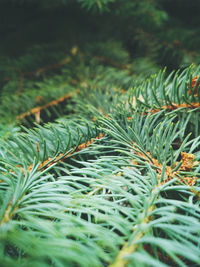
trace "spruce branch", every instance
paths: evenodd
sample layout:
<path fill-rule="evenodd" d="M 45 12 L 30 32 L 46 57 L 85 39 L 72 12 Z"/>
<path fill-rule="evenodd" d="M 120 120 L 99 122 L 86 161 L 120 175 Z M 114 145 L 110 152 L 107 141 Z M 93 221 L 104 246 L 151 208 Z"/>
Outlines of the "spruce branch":
<path fill-rule="evenodd" d="M 71 94 L 67 94 L 63 96 L 46 104 L 42 106 L 40 106 L 33 108 L 27 112 L 24 113 L 17 116 L 16 118 L 17 120 L 21 120 L 28 116 L 33 115 L 31 114 L 35 114 L 36 117 L 38 113 L 39 114 L 41 110 L 46 109 L 49 107 L 56 105 L 61 102 L 63 102 L 68 99 L 72 97 L 72 95 Z M 37 118 L 36 121 L 38 124 Z"/>

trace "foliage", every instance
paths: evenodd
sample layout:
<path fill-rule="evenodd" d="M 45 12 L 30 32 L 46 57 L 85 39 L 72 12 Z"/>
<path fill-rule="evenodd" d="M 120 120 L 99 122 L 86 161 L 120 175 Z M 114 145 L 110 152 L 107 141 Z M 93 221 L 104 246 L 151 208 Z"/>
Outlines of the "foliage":
<path fill-rule="evenodd" d="M 1 44 L 0 60 L 0 116 L 0 267 L 51 266 L 57 267 L 74 266 L 92 267 L 103 266 L 117 267 L 134 266 L 176 266 L 199 266 L 200 258 L 200 176 L 200 120 L 199 116 L 200 102 L 199 30 L 196 23 L 200 15 L 195 10 L 192 17 L 186 14 L 191 9 L 184 0 L 181 8 L 178 0 L 173 1 L 173 5 L 179 12 L 173 13 L 171 1 L 153 0 L 124 1 L 120 0 L 67 0 L 43 1 L 15 0 L 11 1 L 0 1 L 0 15 L 9 14 L 11 20 L 6 20 L 6 32 L 0 25 L 0 31 L 6 35 Z M 160 66 L 168 66 L 160 71 Z M 192 8 L 199 6 L 198 2 Z"/>
<path fill-rule="evenodd" d="M 2 143 L 1 154 L 1 192 L 0 196 L 1 208 L 1 266 L 50 266 L 150 266 L 192 266 L 198 265 L 200 259 L 199 248 L 199 160 L 199 98 L 189 91 L 193 76 L 199 73 L 199 68 L 190 67 L 181 73 L 171 74 L 165 78 L 165 71 L 153 76 L 141 85 L 122 94 L 118 91 L 110 91 L 91 90 L 91 98 L 81 104 L 82 94 L 78 94 L 73 98 L 78 111 L 74 118 L 64 117 L 56 122 L 29 129 L 23 128 L 24 132 L 13 133 Z M 189 164 L 183 157 L 183 152 L 188 156 L 193 156 Z M 74 119 L 78 115 L 82 119 Z"/>

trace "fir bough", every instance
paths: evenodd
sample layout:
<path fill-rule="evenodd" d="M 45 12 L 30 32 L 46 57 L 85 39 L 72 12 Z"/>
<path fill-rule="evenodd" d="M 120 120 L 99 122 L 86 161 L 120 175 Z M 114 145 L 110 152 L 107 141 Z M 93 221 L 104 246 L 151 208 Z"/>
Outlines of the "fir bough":
<path fill-rule="evenodd" d="M 199 119 L 200 97 L 200 68 L 190 64 L 199 64 L 199 53 L 198 2 L 179 1 L 145 0 L 126 1 L 118 0 L 58 0 L 50 1 L 0 0 L 0 31 L 3 37 L 0 46 L 0 116 L 0 266 L 5 267 L 35 267 L 50 266 L 57 267 L 74 266 L 87 267 L 108 266 L 112 267 L 139 266 L 190 266 L 195 267 L 200 265 L 200 185 L 199 181 L 200 161 L 200 123 Z M 168 66 L 165 70 L 158 72 L 161 66 Z M 170 71 L 179 67 L 179 71 Z"/>
<path fill-rule="evenodd" d="M 199 175 L 200 142 L 199 135 L 199 79 L 193 78 L 199 74 L 199 69 L 193 66 L 181 72 L 173 73 L 166 77 L 165 71 L 153 76 L 145 82 L 126 92 L 110 88 L 106 95 L 104 86 L 91 90 L 88 100 L 84 102 L 80 92 L 72 96 L 75 114 L 58 119 L 55 123 L 37 125 L 32 129 L 22 128 L 23 132 L 12 132 L 7 140 L 1 142 L 0 206 L 0 258 L 1 266 L 84 266 L 110 266 L 114 267 L 131 266 L 198 266 L 200 261 L 200 211 L 199 204 L 200 198 Z"/>

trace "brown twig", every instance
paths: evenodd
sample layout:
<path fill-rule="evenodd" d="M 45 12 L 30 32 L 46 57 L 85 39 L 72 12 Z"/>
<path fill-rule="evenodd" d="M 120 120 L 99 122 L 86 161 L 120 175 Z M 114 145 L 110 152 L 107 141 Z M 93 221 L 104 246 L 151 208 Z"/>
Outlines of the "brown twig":
<path fill-rule="evenodd" d="M 178 104 L 173 103 L 173 105 L 163 106 L 159 109 L 155 109 L 151 110 L 152 115 L 153 114 L 158 112 L 163 109 L 170 110 L 174 110 L 180 108 L 186 108 L 195 109 L 200 107 L 200 103 L 195 103 L 193 102 L 189 104 L 186 103 Z"/>
<path fill-rule="evenodd" d="M 154 114 L 162 110 L 166 110 L 171 111 L 181 108 L 185 108 L 192 109 L 200 108 L 200 103 L 192 102 L 191 103 L 187 104 L 189 103 L 184 103 L 180 104 L 172 103 L 172 105 L 167 105 L 167 106 L 165 105 L 155 109 L 150 110 L 146 110 L 148 111 L 143 114 L 146 115 L 149 113 Z M 132 107 L 135 108 L 137 104 L 137 100 L 134 96 L 132 102 Z M 139 99 L 142 102 L 144 100 L 142 96 L 140 94 Z M 128 118 L 127 116 L 127 120 L 131 120 L 133 118 L 129 116 Z M 127 106 L 128 106 L 128 101 L 126 102 Z"/>
<path fill-rule="evenodd" d="M 103 134 L 99 134 L 99 136 L 98 136 L 94 138 L 93 138 L 85 143 L 80 144 L 77 149 L 72 152 L 73 153 L 68 153 L 68 154 L 64 156 L 63 152 L 62 154 L 61 152 L 54 160 L 51 158 L 49 158 L 45 161 L 40 164 L 38 168 L 40 170 L 44 168 L 45 165 L 45 168 L 49 167 L 55 163 L 60 162 L 58 161 L 63 161 L 67 158 L 75 153 L 84 149 L 85 148 L 86 148 L 94 142 L 94 139 L 101 139 L 103 136 Z M 33 165 L 32 164 L 28 166 L 28 171 L 30 172 L 32 169 Z M 38 150 L 38 146 L 36 142 L 36 144 Z"/>
<path fill-rule="evenodd" d="M 38 69 L 34 71 L 31 71 L 23 72 L 20 70 L 15 69 L 17 70 L 19 72 L 20 76 L 26 77 L 34 76 L 37 77 L 46 72 L 47 71 L 59 68 L 68 63 L 72 60 L 70 59 L 72 58 L 68 57 L 66 58 L 60 62 L 49 65 Z M 116 62 L 111 59 L 100 56 L 95 56 L 93 57 L 99 61 L 99 62 L 103 62 L 107 64 L 122 70 L 126 70 L 130 71 L 129 69 L 130 65 L 128 64 L 120 64 Z M 1 80 L 0 81 L 9 81 L 13 79 L 12 77 L 6 77 Z M 16 68 L 12 68 L 14 69 Z"/>
<path fill-rule="evenodd" d="M 71 156 L 75 153 L 84 149 L 85 148 L 86 148 L 94 142 L 94 139 L 101 139 L 103 136 L 102 132 L 99 136 L 96 137 L 91 139 L 85 143 L 80 144 L 77 149 L 72 152 L 73 153 L 68 153 L 65 157 L 63 153 L 60 153 L 55 159 L 51 158 L 50 157 L 39 165 L 38 170 L 41 170 L 51 166 L 56 163 L 58 162 L 62 162 L 63 161 L 70 156 Z M 32 164 L 28 166 L 27 169 L 30 172 L 32 170 L 33 166 L 33 164 Z M 40 150 L 38 142 L 36 142 L 36 149 L 38 153 Z M 20 165 L 15 166 L 23 171 L 24 174 L 24 170 L 22 166 Z M 16 173 L 12 170 L 10 170 L 10 172 L 15 174 Z M 2 180 L 0 180 L 0 183 L 4 181 Z"/>
<path fill-rule="evenodd" d="M 37 77 L 41 75 L 43 73 L 50 70 L 56 69 L 63 66 L 64 65 L 70 62 L 72 58 L 68 57 L 66 58 L 62 61 L 57 63 L 53 63 L 53 64 L 40 68 L 34 71 L 21 72 L 23 71 L 19 70 L 17 70 L 16 68 L 12 68 L 15 69 L 20 73 L 18 74 L 23 75 L 23 77 L 31 76 L 35 76 Z M 5 78 L 0 81 L 7 81 L 12 80 L 12 77 L 5 77 Z"/>
<path fill-rule="evenodd" d="M 22 114 L 17 116 L 16 118 L 17 120 L 21 120 L 30 115 L 35 114 L 36 114 L 42 110 L 43 110 L 51 106 L 57 105 L 59 103 L 71 98 L 72 96 L 71 94 L 67 94 L 63 96 L 46 104 L 42 106 L 38 106 L 34 108 L 33 108 L 27 112 L 23 113 Z"/>

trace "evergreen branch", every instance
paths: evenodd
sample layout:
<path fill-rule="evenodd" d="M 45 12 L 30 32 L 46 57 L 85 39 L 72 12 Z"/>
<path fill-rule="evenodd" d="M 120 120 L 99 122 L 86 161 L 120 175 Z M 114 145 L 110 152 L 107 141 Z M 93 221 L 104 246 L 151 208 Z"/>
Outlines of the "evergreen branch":
<path fill-rule="evenodd" d="M 181 152 L 181 162 L 175 162 L 173 167 L 169 166 L 167 166 L 164 164 L 160 164 L 158 160 L 152 157 L 150 153 L 148 152 L 147 151 L 148 158 L 145 154 L 137 152 L 133 152 L 136 154 L 140 157 L 143 158 L 150 164 L 153 162 L 153 166 L 157 167 L 155 169 L 158 174 L 158 184 L 160 185 L 164 184 L 173 179 L 176 178 L 182 183 L 186 184 L 191 187 L 195 184 L 198 178 L 193 176 L 194 177 L 190 177 L 180 176 L 179 173 L 181 171 L 186 171 L 185 175 L 190 171 L 192 170 L 194 164 L 193 161 L 195 156 L 191 153 Z M 137 159 L 132 162 L 137 165 Z"/>
<path fill-rule="evenodd" d="M 137 241 L 141 239 L 143 237 L 145 233 L 139 229 L 140 224 L 139 226 L 134 227 L 133 232 L 134 230 L 134 236 L 130 245 L 128 242 L 122 247 L 117 256 L 114 262 L 109 265 L 109 267 L 126 267 L 129 262 L 129 260 L 127 258 L 127 256 L 134 254 L 134 253 L 137 249 L 139 245 L 138 246 Z M 146 225 L 149 223 L 151 215 L 150 215 L 153 210 L 154 210 L 154 206 L 152 203 L 152 205 L 148 207 L 147 211 L 146 211 L 141 214 L 142 220 L 140 223 L 145 229 L 145 225 Z M 156 190 L 156 187 L 155 188 Z"/>
<path fill-rule="evenodd" d="M 74 147 L 73 152 L 66 152 L 65 154 L 61 153 L 55 158 L 47 158 L 49 159 L 45 161 L 40 164 L 38 168 L 39 171 L 51 166 L 52 165 L 59 162 L 63 161 L 71 156 L 75 155 L 78 152 L 86 148 L 91 145 L 94 141 L 95 138 L 97 140 L 102 138 L 103 136 L 102 134 L 98 134 L 100 135 L 96 137 L 91 139 L 92 140 L 87 141 L 87 143 L 83 143 L 79 145 L 78 145 L 77 149 L 75 148 Z M 30 170 L 31 172 L 33 165 L 29 165 L 28 168 L 29 172 Z"/>
<path fill-rule="evenodd" d="M 198 52 L 193 50 L 189 50 L 181 46 L 181 42 L 178 40 L 173 40 L 172 44 L 166 41 L 161 40 L 163 39 L 158 38 L 154 35 L 152 33 L 146 32 L 140 28 L 141 29 L 136 29 L 136 32 L 144 36 L 149 40 L 153 40 L 164 46 L 164 47 L 172 49 L 174 51 L 179 51 L 186 55 L 188 55 L 190 56 L 191 64 L 194 60 L 195 56 L 199 55 L 198 54 Z"/>
<path fill-rule="evenodd" d="M 148 108 L 148 110 L 153 109 L 155 113 L 160 109 L 169 109 L 171 112 L 173 109 L 184 108 L 190 108 L 194 109 L 199 107 L 199 103 L 200 103 L 197 91 L 199 80 L 198 82 L 197 76 L 199 69 L 195 69 L 191 66 L 183 71 L 180 75 L 179 71 L 176 73 L 171 72 L 165 80 L 164 78 L 165 70 L 153 76 L 148 79 L 140 86 L 136 88 L 130 92 L 130 97 L 129 104 L 130 106 L 132 101 L 134 106 L 138 105 L 142 105 Z M 193 75 L 197 75 L 193 78 L 192 77 Z M 156 110 L 155 107 L 159 107 Z"/>
<path fill-rule="evenodd" d="M 24 77 L 36 76 L 37 77 L 41 75 L 43 73 L 47 71 L 62 67 L 64 65 L 70 62 L 72 58 L 68 57 L 63 60 L 57 63 L 52 64 L 38 69 L 35 71 L 23 72 L 20 70 L 18 70 L 18 71 L 21 77 L 23 77 L 23 81 L 24 79 Z M 14 79 L 11 77 L 5 77 L 2 81 L 8 81 Z M 16 69 L 17 70 L 16 68 L 11 68 L 14 70 Z M 24 83 L 22 82 L 21 82 L 22 84 Z M 19 86 L 22 87 L 22 86 L 23 85 Z"/>
<path fill-rule="evenodd" d="M 65 65 L 71 61 L 71 58 L 69 57 L 66 58 L 56 63 L 40 68 L 34 71 L 24 72 L 15 68 L 8 68 L 11 69 L 16 70 L 19 74 L 19 86 L 17 90 L 17 94 L 19 95 L 22 88 L 25 77 L 29 77 L 33 76 L 34 77 L 38 77 L 42 74 L 50 70 L 52 70 L 63 67 Z M 96 56 L 92 57 L 95 58 L 98 62 L 102 63 L 106 63 L 107 65 L 112 66 L 118 69 L 128 71 L 129 74 L 133 74 L 133 73 L 130 69 L 130 65 L 128 64 L 119 64 L 119 63 L 112 60 L 112 59 L 101 56 Z M 0 81 L 8 81 L 13 80 L 13 77 L 6 77 L 1 80 Z M 76 52 L 72 54 L 75 55 L 76 55 L 77 52 Z M 87 56 L 83 54 L 82 52 L 82 56 Z M 73 48 L 74 48 L 73 46 L 72 50 L 73 52 Z M 72 79 L 72 83 L 74 82 Z"/>
<path fill-rule="evenodd" d="M 16 192 L 12 192 L 14 194 L 10 194 L 12 193 L 10 192 L 7 193 L 11 193 L 7 195 L 11 195 L 11 198 L 7 200 L 6 198 L 5 202 L 6 206 L 3 205 L 1 211 L 3 210 L 5 211 L 1 213 L 0 227 L 4 224 L 9 222 L 17 211 L 18 210 L 18 206 L 21 201 L 25 195 L 23 191 L 18 191 L 20 186 L 22 183 L 22 178 L 23 176 L 21 170 L 18 175 L 18 180 L 16 186 Z M 11 171 L 12 175 L 15 176 L 17 175 L 15 173 Z M 25 181 L 27 178 L 27 174 L 25 174 Z M 34 165 L 34 169 L 35 171 L 35 167 Z"/>
<path fill-rule="evenodd" d="M 0 142 L 0 263 L 2 267 L 23 266 L 46 267 L 103 267 L 148 266 L 161 267 L 174 266 L 178 267 L 199 266 L 200 258 L 200 206 L 200 114 L 200 67 L 191 66 L 181 71 L 172 72 L 167 76 L 167 70 L 148 76 L 157 71 L 163 59 L 170 69 L 187 65 L 192 58 L 198 63 L 198 52 L 190 53 L 198 39 L 197 29 L 191 30 L 198 15 L 185 17 L 186 7 L 171 11 L 170 4 L 163 1 L 151 0 L 86 0 L 72 0 L 38 1 L 33 6 L 32 15 L 23 17 L 12 27 L 12 21 L 17 18 L 18 3 L 27 9 L 26 0 L 12 0 L 12 11 L 14 15 L 8 25 L 2 45 L 8 44 L 1 58 L 0 68 L 4 79 L 0 96 L 1 103 Z M 25 29 L 30 40 L 21 45 L 16 38 L 17 43 L 10 58 L 6 55 L 14 37 L 18 36 L 20 41 Z M 48 28 L 48 22 L 56 9 L 60 18 L 52 22 L 55 35 L 41 36 Z M 90 10 L 108 11 L 111 7 L 113 12 L 101 14 L 84 14 L 78 3 Z M 39 45 L 29 47 L 33 30 L 40 39 Z M 0 11 L 4 15 L 4 9 L 10 11 L 11 6 L 7 2 Z M 19 128 L 5 127 L 10 121 L 13 125 L 20 124 Z M 92 31 L 88 32 L 89 26 L 95 18 Z M 181 47 L 186 36 L 187 48 Z M 39 29 L 40 19 L 44 20 L 43 27 Z M 21 27 L 25 20 L 27 24 L 23 31 Z M 46 44 L 42 42 L 48 39 L 54 42 Z M 171 26 L 174 20 L 177 24 L 173 30 Z M 170 0 L 176 8 L 177 1 Z M 180 27 L 187 21 L 187 28 Z M 76 33 L 81 25 L 81 34 Z M 113 34 L 115 27 L 119 29 Z M 34 116 L 36 121 L 33 127 Z"/>
<path fill-rule="evenodd" d="M 183 201 L 161 199 L 159 192 L 165 191 L 165 189 L 169 188 L 173 190 L 173 186 L 168 187 L 169 184 L 172 184 L 172 180 L 166 184 L 158 187 L 156 185 L 152 191 L 152 195 L 145 206 L 145 209 L 141 216 L 137 225 L 132 229 L 133 233 L 131 240 L 126 242 L 124 246 L 119 251 L 114 262 L 108 266 L 123 267 L 129 264 L 138 264 L 144 262 L 147 264 L 152 261 L 152 266 L 167 266 L 161 261 L 165 259 L 165 263 L 170 262 L 168 258 L 171 258 L 171 265 L 176 263 L 180 266 L 189 266 L 184 264 L 186 258 L 193 261 L 198 262 L 200 255 L 193 243 L 193 241 L 198 243 L 198 239 L 195 238 L 199 223 L 198 215 L 191 218 L 196 226 L 191 229 L 191 220 L 180 212 L 175 211 L 175 215 L 172 211 L 169 204 L 174 205 L 174 207 L 184 209 L 183 205 L 189 213 L 190 207 Z M 151 228 L 158 228 L 166 233 L 165 238 L 156 237 Z M 145 244 L 159 247 L 166 254 L 161 256 L 160 251 L 154 248 L 146 248 Z M 146 257 L 144 252 L 145 250 L 154 255 L 154 258 L 149 258 L 145 259 Z M 172 217 L 175 216 L 176 223 L 174 226 L 174 220 L 170 221 L 170 218 L 165 216 L 170 216 L 170 213 L 173 213 Z M 184 249 L 189 248 L 190 252 L 185 254 Z M 160 208 L 156 206 L 160 204 L 165 205 Z M 155 214 L 159 214 L 160 217 L 155 218 Z M 176 188 L 181 191 L 181 186 Z M 177 245 L 181 247 L 177 251 Z M 181 257 L 177 257 L 176 254 L 181 255 Z M 156 258 L 160 260 L 156 263 Z M 188 190 L 188 186 L 184 189 Z M 184 232 L 188 229 L 188 233 Z M 158 231 L 158 235 L 162 234 Z M 195 252 L 192 252 L 194 248 Z M 168 245 L 164 243 L 168 243 Z"/>
<path fill-rule="evenodd" d="M 162 110 L 172 111 L 178 109 L 184 109 L 189 108 L 187 109 L 195 110 L 199 108 L 200 108 L 200 103 L 183 103 L 178 105 L 178 104 L 173 103 L 172 105 L 164 106 L 162 106 L 158 109 L 153 109 L 148 112 L 151 112 L 153 114 L 158 112 Z M 148 114 L 147 112 L 146 114 Z"/>
<path fill-rule="evenodd" d="M 133 73 L 130 69 L 130 65 L 128 64 L 124 64 L 124 65 L 117 63 L 119 62 L 114 62 L 112 59 L 101 56 L 95 56 L 94 58 L 98 60 L 100 62 L 102 62 L 114 67 L 119 69 L 128 71 L 129 74 L 133 74 Z"/>
<path fill-rule="evenodd" d="M 108 127 L 103 130 L 116 139 L 120 141 L 120 143 L 125 145 L 129 149 L 131 154 L 135 157 L 131 162 L 136 166 L 141 164 L 142 160 L 146 161 L 153 166 L 158 174 L 159 184 L 165 183 L 174 178 L 178 178 L 181 183 L 186 183 L 191 187 L 196 183 L 197 179 L 192 173 L 191 177 L 184 177 L 188 174 L 190 176 L 194 165 L 193 161 L 195 157 L 194 154 L 183 152 L 182 148 L 186 143 L 189 137 L 190 136 L 186 137 L 181 146 L 174 156 L 171 156 L 171 166 L 167 166 L 168 159 L 168 155 L 170 155 L 170 145 L 177 136 L 176 130 L 178 125 L 176 125 L 173 130 L 173 125 L 168 124 L 166 127 L 165 121 L 157 125 L 154 130 L 152 135 L 151 128 L 155 125 L 156 121 L 150 123 L 149 118 L 151 117 L 144 118 L 143 113 L 138 112 L 134 114 L 134 117 L 132 117 L 132 121 L 138 119 L 136 126 L 138 129 L 140 123 L 143 122 L 141 129 L 144 130 L 144 128 L 148 131 L 141 133 L 140 129 L 134 132 L 130 131 L 128 125 L 125 131 L 117 122 L 111 119 L 110 120 L 106 119 L 102 120 L 103 124 Z M 181 154 L 181 161 L 176 163 L 175 159 Z M 133 140 L 131 140 L 130 135 L 126 137 L 127 133 L 125 132 L 127 131 L 133 136 Z M 196 147 L 198 144 L 195 139 L 194 143 Z M 157 159 L 154 158 L 153 153 L 157 156 Z M 148 142 L 151 137 L 151 143 Z M 167 142 L 167 147 L 166 144 L 162 142 Z M 181 173 L 184 176 L 180 176 Z M 146 128 L 148 124 L 148 129 Z M 146 127 L 143 126 L 146 124 Z"/>
<path fill-rule="evenodd" d="M 70 99 L 72 96 L 72 94 L 67 94 L 65 95 L 42 106 L 35 107 L 30 110 L 29 111 L 17 116 L 16 118 L 17 120 L 21 120 L 28 116 L 32 115 L 33 114 L 40 114 L 40 111 L 52 106 L 57 105 L 59 103 L 63 102 L 68 99 Z M 79 90 L 75 91 L 78 92 L 78 91 Z"/>

